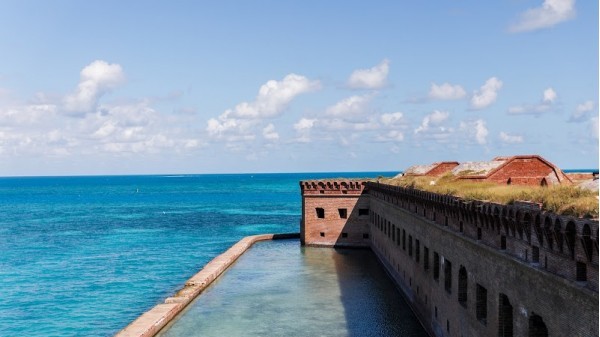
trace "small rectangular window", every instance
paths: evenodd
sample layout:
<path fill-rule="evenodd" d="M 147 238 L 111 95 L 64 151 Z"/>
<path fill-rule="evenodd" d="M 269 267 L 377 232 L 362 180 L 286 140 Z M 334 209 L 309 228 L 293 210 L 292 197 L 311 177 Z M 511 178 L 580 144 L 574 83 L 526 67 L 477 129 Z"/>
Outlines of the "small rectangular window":
<path fill-rule="evenodd" d="M 320 236 L 323 237 L 325 236 L 325 233 L 324 232 L 320 232 Z"/>
<path fill-rule="evenodd" d="M 369 234 L 367 233 L 363 233 L 363 239 L 368 239 L 369 238 Z"/>
<path fill-rule="evenodd" d="M 429 250 L 425 245 L 424 247 L 424 270 L 428 270 L 429 268 Z"/>
<path fill-rule="evenodd" d="M 412 256 L 412 237 L 413 236 L 409 235 L 409 256 L 413 257 Z"/>
<path fill-rule="evenodd" d="M 539 263 L 539 247 L 535 246 L 533 246 L 532 249 L 532 262 L 535 263 Z"/>
<path fill-rule="evenodd" d="M 587 266 L 585 263 L 581 262 L 576 262 L 576 281 L 581 282 L 586 282 L 587 280 Z"/>
<path fill-rule="evenodd" d="M 402 231 L 402 249 L 405 250 L 406 250 L 406 233 L 404 229 Z"/>
<path fill-rule="evenodd" d="M 345 208 L 342 208 L 338 209 L 338 210 L 340 218 L 345 219 L 347 218 L 347 209 Z"/>
<path fill-rule="evenodd" d="M 341 238 L 347 238 L 348 237 L 348 233 L 343 232 L 341 236 L 343 237 Z"/>
<path fill-rule="evenodd" d="M 501 240 L 500 247 L 502 250 L 506 250 L 506 236 L 501 236 Z"/>
<path fill-rule="evenodd" d="M 476 318 L 485 325 L 487 322 L 487 289 L 478 284 L 476 286 Z"/>
<path fill-rule="evenodd" d="M 445 259 L 444 264 L 444 270 L 445 278 L 444 282 L 445 286 L 445 290 L 449 293 L 451 293 L 452 289 L 452 266 L 451 262 L 447 259 Z"/>
<path fill-rule="evenodd" d="M 421 262 L 420 261 L 420 242 L 417 238 L 415 241 L 415 258 L 417 263 Z"/>
<path fill-rule="evenodd" d="M 325 210 L 322 208 L 316 208 L 316 212 L 317 218 L 325 218 Z"/>
<path fill-rule="evenodd" d="M 435 281 L 439 280 L 439 275 L 440 263 L 439 254 L 436 252 L 434 252 L 433 271 L 433 276 Z"/>
<path fill-rule="evenodd" d="M 365 216 L 369 215 L 369 209 L 367 209 L 359 208 L 359 212 L 358 215 L 361 216 Z"/>

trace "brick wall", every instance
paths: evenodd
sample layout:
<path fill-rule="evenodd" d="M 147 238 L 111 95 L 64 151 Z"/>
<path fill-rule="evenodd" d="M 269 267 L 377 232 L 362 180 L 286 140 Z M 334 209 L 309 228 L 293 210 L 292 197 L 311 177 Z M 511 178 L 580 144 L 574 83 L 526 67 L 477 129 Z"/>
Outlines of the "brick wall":
<path fill-rule="evenodd" d="M 317 246 L 332 246 L 369 247 L 370 239 L 368 217 L 369 202 L 368 195 L 364 194 L 364 183 L 360 181 L 302 181 L 301 185 L 303 210 L 301 225 L 301 238 L 302 244 Z"/>
<path fill-rule="evenodd" d="M 428 332 L 435 336 L 498 336 L 501 326 L 507 334 L 512 328 L 513 336 L 528 336 L 532 326 L 547 331 L 549 336 L 598 336 L 598 221 L 568 217 L 542 212 L 537 205 L 527 203 L 508 206 L 484 202 L 467 202 L 458 198 L 368 182 L 354 199 L 362 207 L 369 207 L 368 228 L 362 222 L 341 224 L 338 219 L 324 219 L 332 226 L 324 226 L 322 220 L 312 219 L 310 214 L 318 204 L 325 205 L 325 211 L 334 210 L 340 205 L 350 205 L 345 197 L 338 198 L 326 197 L 325 191 L 309 195 L 303 193 L 304 232 L 307 243 L 314 242 L 327 245 L 337 244 L 340 232 L 354 226 L 357 234 L 368 230 L 371 248 L 394 279 Z M 332 240 L 326 241 L 314 233 L 328 229 L 332 230 Z M 434 278 L 437 257 L 439 274 Z M 510 312 L 512 319 L 504 319 Z"/>

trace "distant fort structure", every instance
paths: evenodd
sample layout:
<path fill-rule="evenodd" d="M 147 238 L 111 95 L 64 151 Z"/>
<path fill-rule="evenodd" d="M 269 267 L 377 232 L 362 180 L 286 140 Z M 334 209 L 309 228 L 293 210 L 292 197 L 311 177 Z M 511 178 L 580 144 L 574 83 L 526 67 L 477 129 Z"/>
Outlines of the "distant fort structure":
<path fill-rule="evenodd" d="M 559 215 L 543 211 L 538 204 L 523 202 L 506 205 L 483 201 L 467 201 L 458 197 L 358 180 L 326 180 L 301 181 L 302 204 L 301 239 L 302 245 L 337 247 L 370 247 L 399 288 L 428 333 L 438 337 L 513 336 L 598 336 L 598 220 Z M 462 166 L 469 174 L 461 175 L 465 179 L 529 185 L 572 184 L 572 180 L 555 166 L 539 156 L 498 157 L 487 164 Z M 406 174 L 439 176 L 462 167 L 456 162 L 444 162 L 407 170 Z"/>

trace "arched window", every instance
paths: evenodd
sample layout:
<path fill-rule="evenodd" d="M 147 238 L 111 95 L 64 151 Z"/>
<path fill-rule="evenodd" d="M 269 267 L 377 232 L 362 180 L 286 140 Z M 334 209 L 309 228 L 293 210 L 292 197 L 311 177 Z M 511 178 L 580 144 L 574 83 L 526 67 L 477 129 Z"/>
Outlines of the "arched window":
<path fill-rule="evenodd" d="M 458 283 L 458 300 L 461 305 L 466 308 L 467 306 L 468 284 L 468 278 L 466 270 L 464 266 L 461 266 L 459 270 Z"/>
<path fill-rule="evenodd" d="M 499 311 L 498 324 L 498 337 L 513 337 L 513 308 L 508 298 L 505 294 L 499 293 Z"/>
<path fill-rule="evenodd" d="M 523 217 L 522 223 L 525 234 L 527 238 L 527 241 L 531 243 L 531 225 L 532 221 L 531 216 L 529 213 L 525 213 Z"/>
<path fill-rule="evenodd" d="M 532 313 L 529 319 L 529 331 L 528 336 L 531 337 L 548 337 L 548 332 L 547 328 L 545 324 L 540 316 L 533 313 Z"/>
<path fill-rule="evenodd" d="M 565 238 L 567 245 L 568 250 L 571 257 L 573 259 L 575 258 L 575 254 L 576 232 L 576 226 L 574 222 L 570 221 L 567 225 L 565 231 Z"/>
<path fill-rule="evenodd" d="M 541 225 L 541 217 L 539 213 L 535 216 L 534 227 L 536 234 L 536 236 L 538 240 L 539 245 L 542 247 L 544 246 L 544 242 L 543 233 Z"/>
<path fill-rule="evenodd" d="M 557 246 L 557 247 L 562 254 L 563 250 L 563 242 L 562 225 L 559 218 L 558 217 L 555 221 L 554 228 L 554 236 L 556 240 Z"/>
<path fill-rule="evenodd" d="M 544 232 L 546 236 L 547 244 L 548 242 L 548 246 L 551 250 L 553 247 L 553 239 L 552 222 L 551 218 L 547 216 L 545 219 L 544 224 Z"/>

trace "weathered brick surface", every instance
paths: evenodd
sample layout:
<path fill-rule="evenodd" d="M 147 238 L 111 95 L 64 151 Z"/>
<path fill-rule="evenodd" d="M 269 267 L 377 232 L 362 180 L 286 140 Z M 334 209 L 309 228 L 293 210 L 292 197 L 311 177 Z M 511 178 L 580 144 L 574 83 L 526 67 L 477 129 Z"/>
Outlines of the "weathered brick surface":
<path fill-rule="evenodd" d="M 580 219 L 541 212 L 538 205 L 525 203 L 512 206 L 507 206 L 484 202 L 466 202 L 458 198 L 367 182 L 363 195 L 356 200 L 369 207 L 370 239 L 371 247 L 401 289 L 429 334 L 437 336 L 499 336 L 500 293 L 505 295 L 512 307 L 512 321 L 513 336 L 528 336 L 535 317 L 542 321 L 550 336 L 598 336 L 598 224 L 596 220 Z M 320 197 L 316 194 L 310 197 L 303 196 L 305 221 L 318 205 L 326 204 L 326 209 L 337 209 L 336 201 L 347 202 L 342 199 Z M 477 284 L 486 289 L 487 311 L 485 320 L 477 320 L 476 303 Z M 460 267 L 467 271 L 466 302 L 458 302 Z M 308 240 L 312 240 L 312 226 L 319 226 L 318 220 L 313 219 L 304 222 Z M 585 267 L 584 281 L 577 281 L 577 265 Z M 446 288 L 445 267 L 451 264 L 449 292 Z M 439 255 L 439 278 L 434 278 L 434 257 Z M 349 231 L 352 224 L 346 223 L 343 230 Z M 357 227 L 364 231 L 362 224 Z"/>
<path fill-rule="evenodd" d="M 454 168 L 460 164 L 457 162 L 442 162 L 440 163 L 439 163 L 426 174 L 426 175 L 431 176 L 440 176 L 451 171 Z"/>
<path fill-rule="evenodd" d="M 368 214 L 360 215 L 358 210 L 363 209 L 368 211 L 369 205 L 368 198 L 362 195 L 364 185 L 359 181 L 353 181 L 346 184 L 331 184 L 329 189 L 325 183 L 318 182 L 302 182 L 301 186 L 303 193 L 303 214 L 301 228 L 301 240 L 303 244 L 321 246 L 338 246 L 369 247 L 369 233 Z M 323 209 L 324 217 L 319 219 L 317 212 L 317 208 Z M 346 218 L 342 218 L 339 209 L 346 211 Z M 313 186 L 317 186 L 321 183 L 321 188 L 310 189 L 306 186 Z"/>
<path fill-rule="evenodd" d="M 551 163 L 539 156 L 533 155 L 529 156 L 514 156 L 507 159 L 507 162 L 493 170 L 486 175 L 470 175 L 459 177 L 461 179 L 467 179 L 475 181 L 490 181 L 502 184 L 527 185 L 535 185 L 539 186 L 543 184 L 547 185 L 560 184 L 572 184 L 571 180 L 559 169 Z"/>

